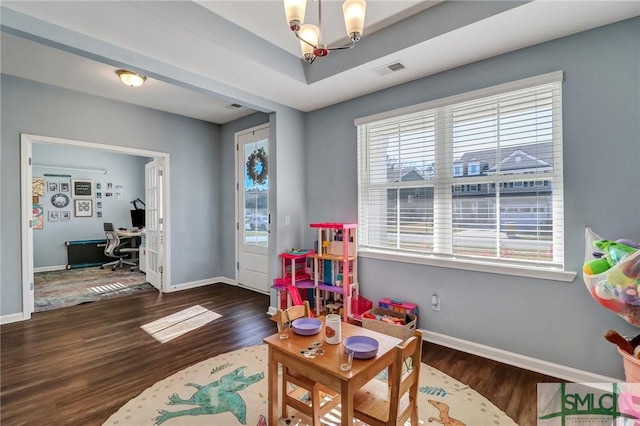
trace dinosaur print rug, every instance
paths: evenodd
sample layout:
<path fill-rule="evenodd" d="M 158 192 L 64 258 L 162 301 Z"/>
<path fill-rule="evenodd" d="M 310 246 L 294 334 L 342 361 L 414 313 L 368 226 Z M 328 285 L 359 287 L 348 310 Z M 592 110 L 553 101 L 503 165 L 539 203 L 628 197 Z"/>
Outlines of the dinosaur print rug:
<path fill-rule="evenodd" d="M 231 426 L 236 425 L 267 426 L 267 345 L 257 345 L 217 356 L 187 368 L 158 382 L 124 405 L 105 422 L 102 426 L 197 426 Z M 422 424 L 453 426 L 494 426 L 517 425 L 514 421 L 485 398 L 472 389 L 438 370 L 423 363 L 420 371 L 419 412 Z M 307 420 L 294 414 L 289 418 L 281 420 L 279 424 L 301 426 L 309 424 Z M 324 425 L 339 426 L 339 409 L 325 416 Z"/>

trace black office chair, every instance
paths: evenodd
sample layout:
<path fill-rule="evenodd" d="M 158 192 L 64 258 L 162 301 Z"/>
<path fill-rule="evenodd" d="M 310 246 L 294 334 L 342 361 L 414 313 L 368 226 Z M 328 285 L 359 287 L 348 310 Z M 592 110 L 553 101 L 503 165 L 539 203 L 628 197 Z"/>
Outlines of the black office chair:
<path fill-rule="evenodd" d="M 99 269 L 104 269 L 105 266 L 111 266 L 112 271 L 115 271 L 119 267 L 124 267 L 124 265 L 132 266 L 131 271 L 134 271 L 137 265 L 135 262 L 124 260 L 124 258 L 129 256 L 130 254 L 139 252 L 139 248 L 130 247 L 129 242 L 122 243 L 112 223 L 104 223 L 104 229 L 107 241 L 104 252 L 106 256 L 118 259 L 115 261 L 103 264 Z"/>

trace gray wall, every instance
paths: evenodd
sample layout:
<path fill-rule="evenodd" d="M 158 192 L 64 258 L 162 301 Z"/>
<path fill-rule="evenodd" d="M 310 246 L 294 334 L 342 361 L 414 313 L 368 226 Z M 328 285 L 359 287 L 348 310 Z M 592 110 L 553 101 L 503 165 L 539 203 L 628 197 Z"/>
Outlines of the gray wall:
<path fill-rule="evenodd" d="M 171 283 L 175 285 L 219 276 L 220 247 L 216 234 L 219 222 L 220 202 L 220 183 L 217 165 L 221 164 L 220 151 L 220 126 L 205 122 L 58 88 L 6 75 L 1 75 L 1 157 L 0 184 L 2 189 L 1 246 L 2 251 L 0 285 L 0 315 L 9 315 L 22 311 L 22 297 L 20 261 L 21 244 L 20 237 L 20 132 L 24 133 L 165 152 L 170 154 L 171 240 Z"/>
<path fill-rule="evenodd" d="M 33 254 L 35 268 L 66 265 L 68 263 L 66 241 L 96 239 L 104 239 L 103 222 L 111 222 L 117 227 L 131 227 L 130 211 L 133 207 L 131 201 L 137 198 L 144 200 L 144 164 L 151 160 L 145 157 L 98 151 L 90 149 L 37 143 L 33 145 L 32 156 L 34 165 L 45 165 L 81 169 L 107 170 L 108 174 L 77 170 L 54 169 L 34 166 L 32 176 L 44 178 L 46 182 L 71 184 L 71 179 L 88 179 L 93 181 L 93 215 L 89 217 L 75 217 L 73 201 L 71 192 L 49 191 L 45 184 L 46 194 L 39 200 L 44 210 L 43 230 L 33 230 Z M 59 192 L 70 197 L 69 205 L 63 208 L 54 207 L 50 199 Z M 48 211 L 60 212 L 65 211 L 70 213 L 71 221 L 48 221 Z M 112 184 L 112 190 L 107 190 L 107 182 Z M 66 175 L 70 177 L 44 176 L 46 175 Z M 100 182 L 102 189 L 95 188 Z M 116 190 L 117 186 L 122 186 L 122 190 Z M 97 198 L 97 193 L 101 193 L 101 198 Z M 96 207 L 100 201 L 102 208 Z M 107 197 L 109 191 L 113 196 Z M 103 216 L 98 218 L 98 212 Z"/>
<path fill-rule="evenodd" d="M 589 226 L 606 239 L 628 238 L 640 242 L 640 55 L 640 17 L 482 61 L 310 113 L 306 116 L 307 164 L 307 222 L 357 221 L 356 129 L 352 121 L 356 118 L 558 70 L 564 70 L 563 99 L 565 181 L 566 269 L 580 273 L 573 283 L 568 283 L 359 258 L 359 279 L 363 295 L 375 301 L 383 297 L 396 297 L 418 303 L 420 307 L 419 327 L 484 345 L 611 377 L 623 378 L 622 361 L 614 347 L 602 337 L 610 327 L 628 335 L 639 334 L 638 330 L 598 304 L 590 296 L 580 275 L 584 252 L 584 229 Z M 441 297 L 442 312 L 433 312 L 429 308 L 433 292 Z M 310 247 L 316 236 L 307 229 L 306 242 Z"/>

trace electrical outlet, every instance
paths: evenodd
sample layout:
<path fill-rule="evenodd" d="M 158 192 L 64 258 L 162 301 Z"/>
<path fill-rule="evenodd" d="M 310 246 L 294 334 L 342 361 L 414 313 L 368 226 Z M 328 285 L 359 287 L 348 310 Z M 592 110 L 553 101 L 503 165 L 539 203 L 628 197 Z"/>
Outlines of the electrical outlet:
<path fill-rule="evenodd" d="M 436 294 L 435 293 L 432 297 L 431 304 L 433 312 L 434 311 L 440 311 L 440 299 L 438 295 Z"/>

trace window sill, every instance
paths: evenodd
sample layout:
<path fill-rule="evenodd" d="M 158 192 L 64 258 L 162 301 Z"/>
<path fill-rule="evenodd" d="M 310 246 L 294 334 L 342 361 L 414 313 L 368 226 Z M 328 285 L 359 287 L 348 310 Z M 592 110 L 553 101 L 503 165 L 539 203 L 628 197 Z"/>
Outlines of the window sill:
<path fill-rule="evenodd" d="M 417 264 L 448 268 L 491 273 L 523 277 L 532 278 L 545 279 L 554 281 L 571 282 L 575 279 L 577 272 L 554 270 L 547 270 L 539 268 L 516 266 L 510 266 L 501 264 L 478 262 L 456 259 L 447 259 L 432 257 L 422 257 L 407 255 L 399 253 L 390 254 L 384 252 L 367 249 L 358 249 L 358 257 Z"/>

